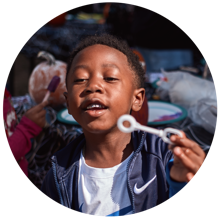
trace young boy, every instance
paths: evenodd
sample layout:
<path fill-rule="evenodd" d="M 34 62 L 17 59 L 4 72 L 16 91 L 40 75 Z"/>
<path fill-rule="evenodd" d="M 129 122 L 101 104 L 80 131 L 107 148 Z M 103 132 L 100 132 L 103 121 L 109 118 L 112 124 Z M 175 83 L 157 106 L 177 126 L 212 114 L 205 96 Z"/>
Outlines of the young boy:
<path fill-rule="evenodd" d="M 81 212 L 95 215 L 112 216 L 131 214 L 149 209 L 163 202 L 182 188 L 197 172 L 205 157 L 203 150 L 194 142 L 184 137 L 171 136 L 171 141 L 175 142 L 175 147 L 168 149 L 168 145 L 157 136 L 140 131 L 136 131 L 128 134 L 120 131 L 117 126 L 117 119 L 124 114 L 128 114 L 132 111 L 139 111 L 144 100 L 145 92 L 143 85 L 144 72 L 139 62 L 138 58 L 126 44 L 109 35 L 90 37 L 82 41 L 73 52 L 68 63 L 66 81 L 67 91 L 65 95 L 69 112 L 82 127 L 84 133 L 52 157 L 52 168 L 47 175 L 42 186 L 42 191 L 51 198 L 65 206 Z"/>

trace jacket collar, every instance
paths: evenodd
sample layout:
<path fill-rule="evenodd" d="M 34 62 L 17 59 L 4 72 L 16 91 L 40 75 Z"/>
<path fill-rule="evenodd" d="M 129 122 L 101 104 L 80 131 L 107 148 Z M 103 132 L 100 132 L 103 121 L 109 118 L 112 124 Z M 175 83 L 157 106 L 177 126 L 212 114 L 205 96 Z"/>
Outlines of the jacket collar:
<path fill-rule="evenodd" d="M 81 150 L 82 150 L 85 144 L 85 139 L 84 134 L 82 134 L 79 136 L 62 149 L 54 154 L 52 158 L 52 162 L 56 164 L 56 169 L 58 181 L 60 181 L 65 178 L 68 173 L 72 170 L 74 166 L 79 166 L 79 162 Z M 139 131 L 135 131 L 131 133 L 132 143 L 133 141 L 134 152 L 139 148 L 137 147 L 142 147 L 138 150 L 141 150 L 143 146 L 144 145 L 140 146 L 140 144 L 143 134 L 143 132 Z"/>

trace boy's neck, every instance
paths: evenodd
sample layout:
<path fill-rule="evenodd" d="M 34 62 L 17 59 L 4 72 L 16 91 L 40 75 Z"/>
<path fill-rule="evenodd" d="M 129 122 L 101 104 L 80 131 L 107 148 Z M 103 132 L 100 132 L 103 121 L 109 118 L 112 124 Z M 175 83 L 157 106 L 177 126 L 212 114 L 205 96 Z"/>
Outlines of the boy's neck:
<path fill-rule="evenodd" d="M 131 142 L 131 134 L 129 133 L 130 134 L 123 133 L 119 131 L 113 133 L 101 134 L 94 134 L 88 133 L 84 131 L 85 136 L 86 140 L 86 146 L 84 155 L 87 166 L 88 165 L 92 167 L 101 168 L 107 168 L 112 167 L 119 164 L 125 160 L 132 152 L 133 150 L 133 146 Z"/>

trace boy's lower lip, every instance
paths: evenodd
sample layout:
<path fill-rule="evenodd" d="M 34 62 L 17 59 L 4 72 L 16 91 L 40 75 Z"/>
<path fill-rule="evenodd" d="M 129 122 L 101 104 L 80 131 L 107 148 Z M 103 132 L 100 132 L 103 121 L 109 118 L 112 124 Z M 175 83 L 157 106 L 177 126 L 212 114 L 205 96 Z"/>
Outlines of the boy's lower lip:
<path fill-rule="evenodd" d="M 107 110 L 108 109 L 87 109 L 89 110 L 85 110 L 85 113 L 92 117 L 99 117 L 103 115 Z"/>

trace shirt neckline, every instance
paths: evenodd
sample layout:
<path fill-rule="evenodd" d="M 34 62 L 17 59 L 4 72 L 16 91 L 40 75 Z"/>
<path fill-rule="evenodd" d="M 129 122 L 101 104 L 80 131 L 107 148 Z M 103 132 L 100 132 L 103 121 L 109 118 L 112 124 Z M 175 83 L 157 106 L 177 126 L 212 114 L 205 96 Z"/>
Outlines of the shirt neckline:
<path fill-rule="evenodd" d="M 110 178 L 123 172 L 126 170 L 127 164 L 129 160 L 132 156 L 134 152 L 131 153 L 124 161 L 117 165 L 109 168 L 98 168 L 92 167 L 86 164 L 85 159 L 83 155 L 83 151 L 81 151 L 81 157 L 80 155 L 81 165 L 81 169 L 84 175 L 86 175 L 92 178 Z"/>

